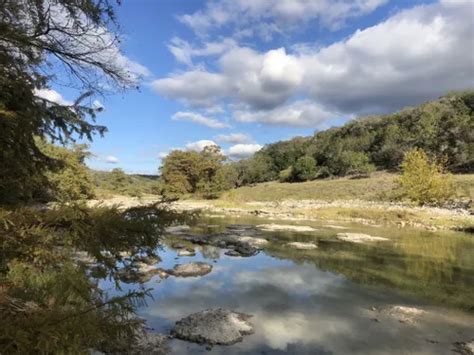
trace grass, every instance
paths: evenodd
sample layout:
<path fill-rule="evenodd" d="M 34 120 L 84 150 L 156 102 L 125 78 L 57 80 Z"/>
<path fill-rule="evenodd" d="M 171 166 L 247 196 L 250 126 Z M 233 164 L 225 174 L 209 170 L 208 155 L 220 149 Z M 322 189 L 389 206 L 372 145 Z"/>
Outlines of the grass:
<path fill-rule="evenodd" d="M 343 178 L 318 180 L 300 183 L 286 183 L 272 182 L 264 183 L 253 186 L 247 186 L 232 190 L 223 194 L 220 200 L 227 201 L 237 202 L 260 201 L 299 200 L 322 200 L 326 201 L 345 200 L 388 201 L 392 200 L 395 195 L 396 179 L 397 175 L 383 172 L 378 172 L 367 178 L 356 179 L 347 177 Z M 474 199 L 474 174 L 467 174 L 465 175 L 454 175 L 454 179 L 458 197 L 465 198 Z"/>

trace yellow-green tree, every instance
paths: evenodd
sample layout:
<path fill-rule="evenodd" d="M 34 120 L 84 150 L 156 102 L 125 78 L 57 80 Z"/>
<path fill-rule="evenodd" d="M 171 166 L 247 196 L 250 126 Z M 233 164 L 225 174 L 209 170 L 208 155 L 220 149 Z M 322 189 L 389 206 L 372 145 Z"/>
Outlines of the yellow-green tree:
<path fill-rule="evenodd" d="M 440 204 L 448 200 L 454 196 L 454 187 L 451 175 L 445 172 L 443 161 L 430 160 L 424 150 L 418 148 L 414 148 L 406 152 L 401 166 L 402 170 L 402 174 L 398 180 L 399 188 L 402 196 L 420 205 L 429 204 Z"/>

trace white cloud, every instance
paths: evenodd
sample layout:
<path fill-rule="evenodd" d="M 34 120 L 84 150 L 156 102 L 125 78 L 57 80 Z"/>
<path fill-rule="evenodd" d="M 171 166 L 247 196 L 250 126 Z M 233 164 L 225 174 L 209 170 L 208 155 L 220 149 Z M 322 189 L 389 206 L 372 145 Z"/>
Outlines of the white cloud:
<path fill-rule="evenodd" d="M 173 120 L 180 121 L 189 121 L 204 125 L 208 127 L 218 129 L 227 128 L 230 126 L 225 123 L 215 119 L 206 117 L 198 113 L 192 112 L 176 112 L 172 117 Z"/>
<path fill-rule="evenodd" d="M 474 53 L 472 42 L 474 31 L 473 4 L 468 1 L 442 1 L 431 5 L 422 5 L 398 12 L 383 22 L 354 33 L 346 39 L 325 47 L 307 46 L 294 52 L 288 52 L 283 48 L 260 52 L 244 47 L 234 47 L 224 52 L 217 61 L 213 72 L 204 69 L 192 70 L 155 81 L 152 86 L 164 96 L 180 100 L 190 105 L 211 106 L 224 103 L 234 110 L 233 116 L 240 121 L 265 123 L 270 125 L 315 126 L 323 124 L 324 120 L 343 115 L 347 116 L 389 112 L 435 98 L 450 90 L 474 88 Z M 264 9 L 296 17 L 304 4 L 299 1 L 271 3 L 276 9 L 270 10 L 260 1 L 253 2 L 247 1 L 247 12 L 259 13 Z M 209 5 L 208 10 L 214 13 L 212 22 L 225 23 L 227 15 Z M 359 11 L 367 11 L 376 6 L 378 2 L 358 1 Z"/>
<path fill-rule="evenodd" d="M 117 164 L 119 161 L 120 160 L 116 157 L 111 155 L 105 158 L 106 163 L 113 164 Z"/>
<path fill-rule="evenodd" d="M 161 159 L 165 159 L 169 154 L 169 152 L 159 152 L 158 154 L 158 158 Z"/>
<path fill-rule="evenodd" d="M 230 133 L 232 134 L 224 135 L 219 135 L 215 137 L 216 140 L 220 142 L 236 144 L 239 143 L 246 143 L 251 141 L 252 140 L 250 136 L 246 134 L 240 133 Z"/>
<path fill-rule="evenodd" d="M 193 58 L 198 57 L 215 56 L 223 53 L 227 51 L 232 48 L 237 46 L 237 43 L 232 38 L 227 38 L 221 41 L 215 42 L 205 42 L 202 47 L 194 47 L 188 42 L 182 39 L 175 37 L 167 47 L 176 59 L 178 61 L 189 66 L 193 66 Z"/>
<path fill-rule="evenodd" d="M 198 140 L 200 141 L 192 142 L 191 142 L 185 145 L 186 149 L 188 150 L 192 150 L 200 152 L 201 151 L 206 147 L 209 146 L 218 146 L 214 141 L 210 140 Z"/>
<path fill-rule="evenodd" d="M 34 91 L 34 95 L 38 97 L 49 101 L 60 105 L 70 106 L 74 103 L 70 101 L 63 98 L 61 94 L 56 91 L 52 89 L 35 89 Z"/>
<path fill-rule="evenodd" d="M 180 74 L 175 74 L 163 79 L 153 81 L 151 85 L 154 90 L 168 98 L 181 100 L 193 105 L 202 106 L 211 106 L 220 98 L 224 97 L 228 91 L 228 84 L 225 77 L 219 74 L 212 73 L 202 70 L 193 70 Z"/>
<path fill-rule="evenodd" d="M 233 114 L 236 120 L 242 122 L 256 122 L 265 124 L 281 126 L 304 127 L 308 127 L 319 128 L 327 120 L 340 117 L 341 115 L 334 112 L 327 111 L 308 99 L 303 101 L 298 101 L 288 105 L 278 107 L 272 110 L 250 111 L 237 111 Z"/>
<path fill-rule="evenodd" d="M 348 18 L 364 15 L 373 11 L 380 6 L 387 2 L 387 0 L 330 0 L 315 1 L 301 0 L 222 0 L 209 2 L 204 10 L 200 10 L 192 14 L 187 14 L 179 17 L 180 21 L 188 26 L 198 34 L 203 35 L 216 31 L 225 26 L 230 28 L 235 36 L 259 36 L 265 40 L 270 40 L 275 33 L 287 33 L 292 30 L 296 30 L 316 20 L 322 25 L 329 28 L 340 28 Z"/>
<path fill-rule="evenodd" d="M 261 149 L 264 146 L 262 146 L 258 144 L 237 144 L 230 147 L 227 152 L 228 155 L 234 158 L 244 158 L 248 157 L 252 155 Z"/>

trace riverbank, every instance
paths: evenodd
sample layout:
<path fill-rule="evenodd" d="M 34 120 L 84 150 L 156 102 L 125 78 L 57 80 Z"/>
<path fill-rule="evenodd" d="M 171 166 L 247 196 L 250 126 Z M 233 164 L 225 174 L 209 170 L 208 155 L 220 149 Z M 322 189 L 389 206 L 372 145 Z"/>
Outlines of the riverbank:
<path fill-rule="evenodd" d="M 427 207 L 412 207 L 401 204 L 385 202 L 375 202 L 359 200 L 336 200 L 331 202 L 318 200 L 287 200 L 266 202 L 262 201 L 235 202 L 220 200 L 194 200 L 190 199 L 173 202 L 170 207 L 179 211 L 200 211 L 206 215 L 223 217 L 229 215 L 236 217 L 243 216 L 255 216 L 269 219 L 322 221 L 326 223 L 341 222 L 350 222 L 368 225 L 391 225 L 399 228 L 408 227 L 421 228 L 429 230 L 472 230 L 474 226 L 474 217 L 468 210 Z M 155 196 L 150 195 L 145 197 L 139 198 L 120 196 L 105 200 L 91 200 L 88 204 L 119 205 L 125 207 L 130 207 L 153 203 L 160 200 Z"/>
<path fill-rule="evenodd" d="M 319 220 L 329 223 L 338 221 L 359 223 L 369 225 L 383 225 L 420 228 L 431 230 L 463 230 L 472 231 L 474 227 L 474 215 L 470 201 L 474 200 L 474 174 L 458 175 L 453 176 L 457 191 L 457 198 L 460 203 L 445 208 L 412 206 L 397 202 L 392 202 L 397 175 L 382 172 L 372 174 L 370 178 L 344 178 L 319 180 L 302 183 L 286 183 L 272 182 L 243 187 L 227 191 L 218 200 L 204 200 L 193 197 L 184 198 L 172 204 L 173 208 L 182 211 L 200 210 L 204 213 L 210 215 L 256 216 L 281 220 Z M 97 200 L 89 202 L 94 205 L 101 201 L 107 205 L 116 204 L 128 207 L 160 201 L 157 195 L 147 195 L 140 198 L 117 196 L 103 200 Z"/>

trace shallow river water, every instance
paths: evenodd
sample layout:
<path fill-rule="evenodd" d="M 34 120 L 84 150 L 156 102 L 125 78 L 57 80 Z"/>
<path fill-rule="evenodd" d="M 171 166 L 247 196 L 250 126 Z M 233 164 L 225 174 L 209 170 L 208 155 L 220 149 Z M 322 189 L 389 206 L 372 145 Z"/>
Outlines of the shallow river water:
<path fill-rule="evenodd" d="M 204 276 L 183 278 L 171 277 L 162 280 L 157 275 L 144 285 L 151 288 L 153 297 L 139 311 L 139 316 L 147 320 L 148 328 L 167 335 L 176 321 L 192 313 L 211 308 L 221 307 L 250 314 L 255 332 L 232 346 L 215 346 L 210 349 L 205 346 L 174 339 L 169 342 L 173 354 L 193 354 L 198 353 L 223 354 L 451 354 L 456 348 L 455 343 L 474 341 L 474 236 L 468 234 L 451 232 L 431 232 L 416 230 L 341 224 L 337 226 L 311 222 L 298 222 L 299 225 L 308 225 L 318 229 L 311 232 L 264 232 L 254 228 L 252 236 L 269 239 L 269 244 L 254 257 L 235 257 L 224 255 L 225 250 L 212 246 L 193 246 L 197 255 L 190 257 L 177 257 L 177 250 L 172 248 L 180 236 L 169 236 L 159 254 L 162 260 L 157 266 L 167 269 L 179 264 L 195 261 L 203 261 L 213 265 L 212 272 Z M 288 221 L 268 221 L 248 218 L 244 219 L 215 218 L 202 220 L 189 233 L 221 233 L 226 231 L 226 226 L 234 224 L 256 225 L 264 223 L 288 224 Z M 388 238 L 388 241 L 359 244 L 338 240 L 335 235 L 342 232 L 355 232 Z M 401 319 L 389 311 L 393 306 L 415 307 L 424 313 L 411 319 Z M 286 245 L 289 241 L 316 242 L 319 248 L 312 250 L 297 250 Z M 136 286 L 123 284 L 124 291 Z"/>

